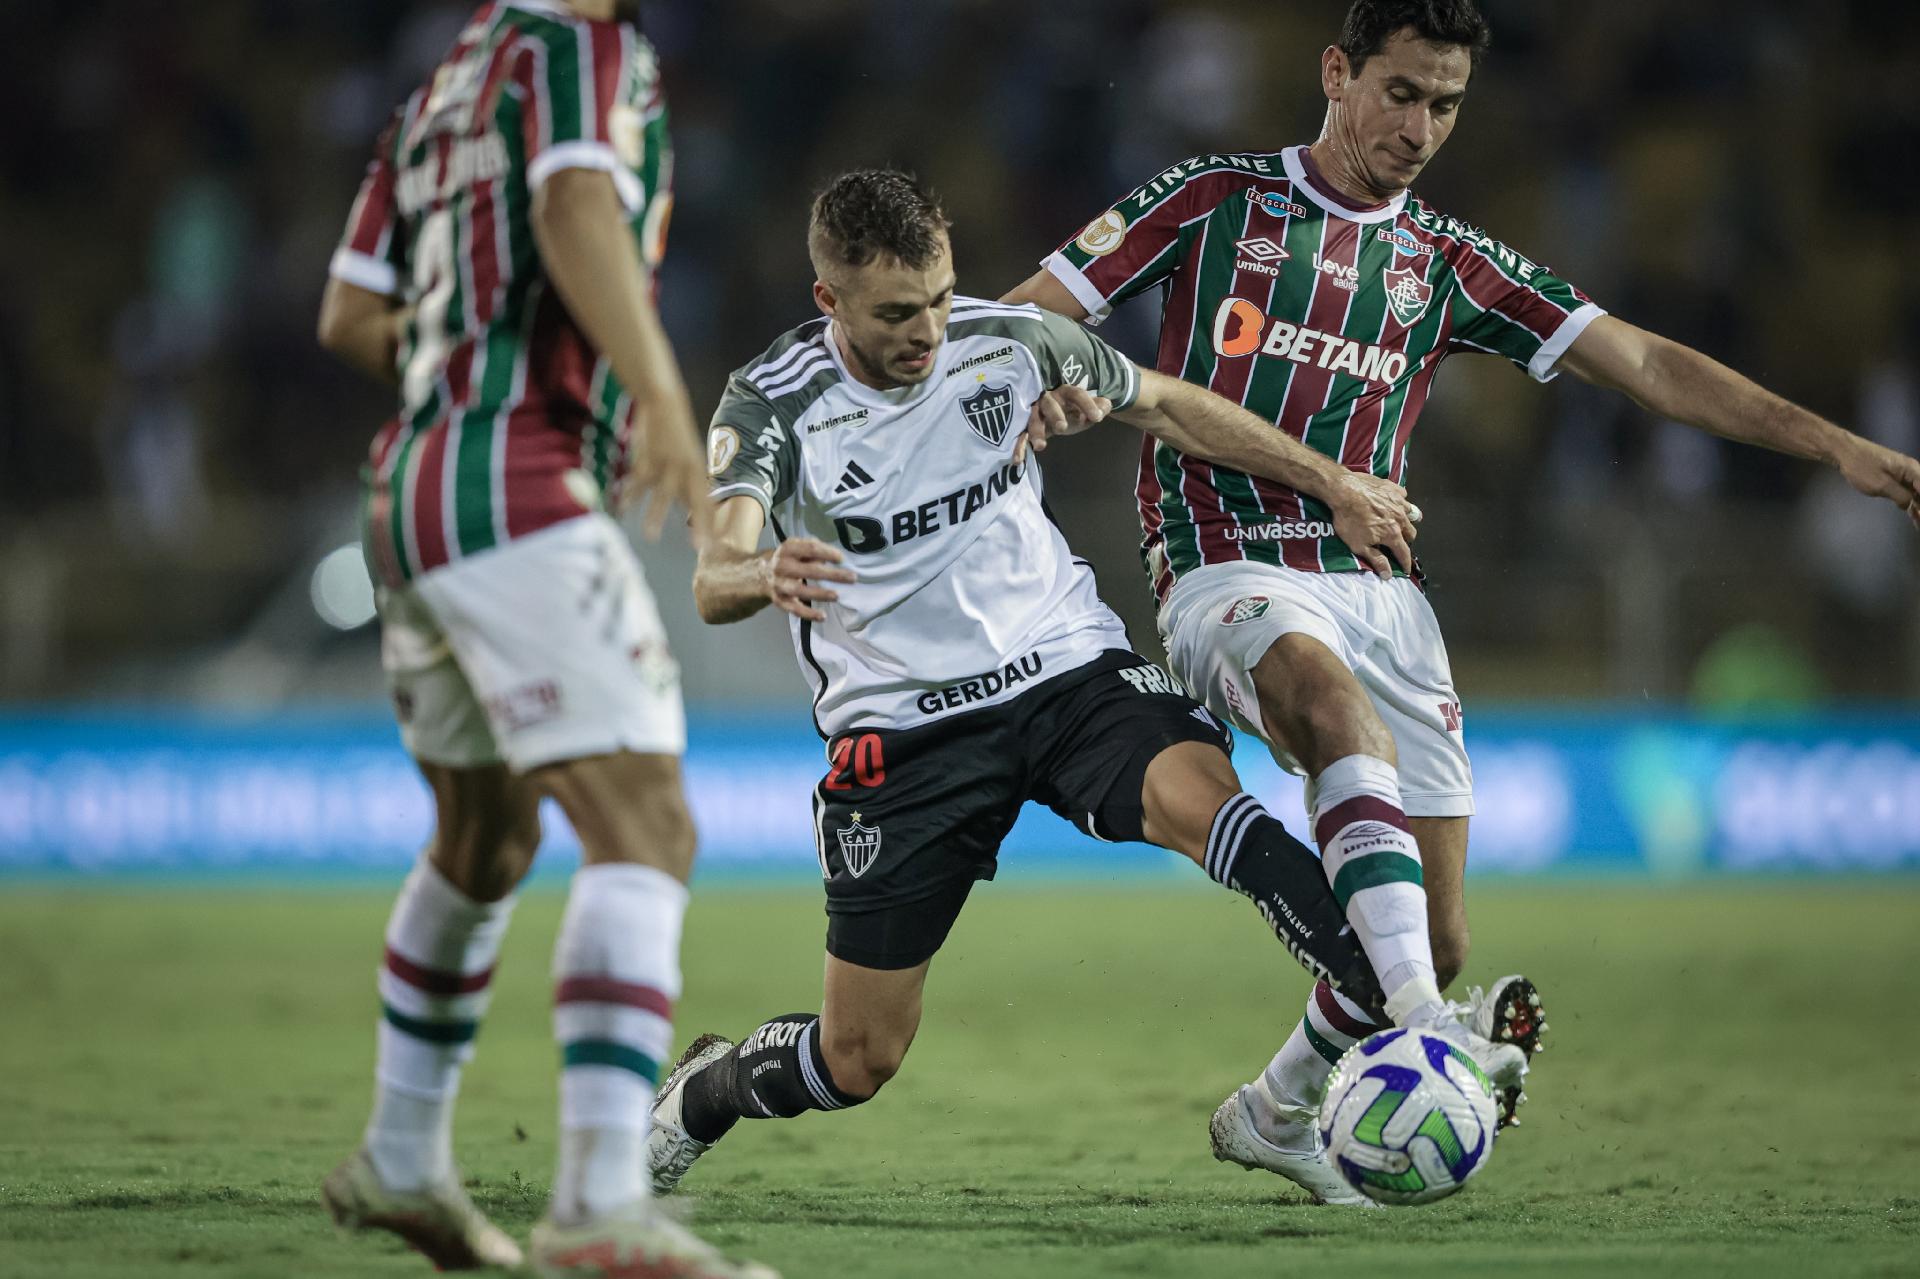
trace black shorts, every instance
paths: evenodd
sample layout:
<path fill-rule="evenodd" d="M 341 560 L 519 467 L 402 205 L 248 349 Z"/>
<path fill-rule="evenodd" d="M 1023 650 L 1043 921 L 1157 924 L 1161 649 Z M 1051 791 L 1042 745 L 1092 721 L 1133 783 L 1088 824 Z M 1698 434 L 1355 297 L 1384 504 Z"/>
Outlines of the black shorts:
<path fill-rule="evenodd" d="M 1004 703 L 908 729 L 850 729 L 829 742 L 830 772 L 815 791 L 816 840 L 827 888 L 828 952 L 865 968 L 898 969 L 916 966 L 939 950 L 975 881 L 994 877 L 999 847 L 1028 799 L 1043 803 L 1090 835 L 1110 842 L 1143 840 L 1142 789 L 1148 764 L 1171 745 L 1197 740 L 1231 751 L 1231 733 L 1160 668 L 1130 651 L 1114 650 Z"/>

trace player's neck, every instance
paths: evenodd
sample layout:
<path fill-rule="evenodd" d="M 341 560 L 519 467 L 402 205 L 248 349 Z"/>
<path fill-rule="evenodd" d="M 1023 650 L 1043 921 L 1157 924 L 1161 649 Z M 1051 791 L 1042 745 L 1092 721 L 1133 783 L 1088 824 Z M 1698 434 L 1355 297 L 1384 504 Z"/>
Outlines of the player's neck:
<path fill-rule="evenodd" d="M 583 18 L 602 21 L 610 20 L 613 16 L 614 0 L 562 0 L 565 4 Z"/>
<path fill-rule="evenodd" d="M 829 331 L 841 366 L 848 375 L 861 385 L 876 391 L 891 393 L 901 389 L 901 383 L 878 379 L 867 370 L 864 363 L 848 343 L 844 333 L 838 323 L 829 323 Z"/>
<path fill-rule="evenodd" d="M 1383 193 L 1372 188 L 1363 171 L 1348 149 L 1339 145 L 1333 135 L 1333 122 L 1330 118 L 1319 139 L 1307 149 L 1302 161 L 1308 178 L 1327 195 L 1333 196 L 1357 212 L 1370 212 L 1383 206 L 1400 193 L 1396 192 Z"/>

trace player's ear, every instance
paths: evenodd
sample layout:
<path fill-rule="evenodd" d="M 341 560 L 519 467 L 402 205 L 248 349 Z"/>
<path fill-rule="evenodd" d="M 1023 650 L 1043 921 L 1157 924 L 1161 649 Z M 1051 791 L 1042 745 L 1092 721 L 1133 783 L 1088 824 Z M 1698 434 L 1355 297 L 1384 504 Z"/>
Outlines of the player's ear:
<path fill-rule="evenodd" d="M 813 286 L 813 296 L 818 308 L 823 314 L 832 317 L 836 314 L 838 299 L 831 286 L 825 280 L 816 280 Z"/>
<path fill-rule="evenodd" d="M 1323 53 L 1322 60 L 1323 91 L 1330 102 L 1338 102 L 1351 76 L 1351 68 L 1343 50 L 1336 45 L 1329 45 Z"/>

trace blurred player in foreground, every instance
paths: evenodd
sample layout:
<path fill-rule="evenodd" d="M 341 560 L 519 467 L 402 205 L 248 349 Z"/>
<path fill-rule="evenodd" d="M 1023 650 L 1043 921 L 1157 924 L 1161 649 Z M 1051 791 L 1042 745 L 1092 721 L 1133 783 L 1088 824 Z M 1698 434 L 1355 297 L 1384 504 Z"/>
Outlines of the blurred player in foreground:
<path fill-rule="evenodd" d="M 650 533 L 677 502 L 703 531 L 711 512 L 687 393 L 651 299 L 670 203 L 670 151 L 653 53 L 634 28 L 634 5 L 607 0 L 516 0 L 481 7 L 429 82 L 407 100 L 379 145 L 333 265 L 320 326 L 322 343 L 371 375 L 399 384 L 401 414 L 374 440 L 367 475 L 365 546 L 380 588 L 383 660 L 404 739 L 435 794 L 436 831 L 402 891 L 387 927 L 374 1111 L 361 1148 L 326 1179 L 323 1198 L 342 1226 L 392 1230 L 445 1269 L 520 1265 L 522 1254 L 464 1195 L 451 1156 L 452 1109 L 462 1064 L 470 1057 L 518 883 L 536 855 L 539 798 L 553 795 L 582 839 L 585 863 L 573 882 L 554 957 L 556 1036 L 561 1047 L 559 1160 L 549 1215 L 533 1232 L 533 1263 L 542 1275 L 771 1275 L 724 1259 L 652 1208 L 641 1164 L 650 1107 L 680 986 L 679 943 L 695 840 L 679 777 L 685 730 L 677 673 L 638 561 L 601 497 L 621 481 L 631 443 L 630 496 L 651 500 Z"/>
<path fill-rule="evenodd" d="M 1095 324 L 1132 296 L 1165 289 L 1159 369 L 1226 395 L 1350 470 L 1404 483 L 1408 442 L 1442 359 L 1456 352 L 1498 353 L 1543 382 L 1565 369 L 1588 382 L 1622 391 L 1661 417 L 1836 467 L 1859 492 L 1896 502 L 1920 524 L 1920 463 L 1857 437 L 1775 396 L 1702 354 L 1608 316 L 1577 289 L 1504 245 L 1409 196 L 1409 187 L 1450 136 L 1489 30 L 1471 0 L 1357 0 L 1320 67 L 1329 112 L 1319 141 L 1278 152 L 1194 157 L 1153 178 L 1085 227 L 1007 298 Z M 1441 986 L 1461 971 L 1469 944 L 1462 885 L 1473 787 L 1447 654 L 1408 546 L 1345 538 L 1314 494 L 1206 461 L 1165 438 L 1145 441 L 1137 490 L 1147 563 L 1174 672 L 1217 713 L 1266 740 L 1281 763 L 1306 777 L 1309 808 L 1326 857 L 1348 836 L 1334 816 L 1357 793 L 1372 803 L 1371 835 L 1405 852 L 1392 866 L 1422 885 Z M 1223 1103 L 1211 1127 L 1217 1157 L 1282 1173 L 1325 1199 L 1359 1203 L 1319 1161 L 1314 1121 L 1332 1065 L 1376 1020 L 1323 984 L 1312 993 L 1305 1018 L 1262 1075 Z M 1512 1014 L 1504 1031 L 1531 1053 L 1543 1026 L 1530 984 L 1506 978 L 1476 1000 L 1478 1017 Z"/>
<path fill-rule="evenodd" d="M 717 525 L 694 576 L 695 598 L 707 622 L 738 622 L 772 603 L 787 613 L 831 766 L 815 797 L 816 840 L 829 913 L 823 1010 L 773 1018 L 735 1044 L 712 1034 L 695 1040 L 663 1085 L 648 1149 L 656 1190 L 666 1191 L 739 1120 L 839 1110 L 866 1102 L 897 1072 L 919 1024 L 926 974 L 976 881 L 993 876 L 1001 842 L 1030 798 L 1103 840 L 1151 842 L 1187 855 L 1217 881 L 1251 898 L 1288 949 L 1314 972 L 1332 975 L 1360 1005 L 1455 1035 L 1492 1075 L 1515 1084 L 1526 1063 L 1519 1049 L 1469 1037 L 1433 987 L 1425 926 L 1346 926 L 1319 861 L 1239 786 L 1222 724 L 1137 653 L 1044 508 L 1038 461 L 1026 457 L 1021 426 L 1050 387 L 1089 425 L 1107 412 L 1195 454 L 1281 478 L 1330 502 L 1330 518 L 1367 543 L 1399 534 L 1405 505 L 1392 486 L 1348 473 L 1216 395 L 1135 366 L 1082 327 L 1038 309 L 957 297 L 945 216 L 933 199 L 901 173 L 866 170 L 838 178 L 815 202 L 808 237 L 822 319 L 791 331 L 730 380 L 709 436 Z M 1357 843 L 1348 866 L 1359 880 L 1411 891 L 1377 863 L 1398 851 Z M 1376 986 L 1372 972 L 1397 974 L 1423 964 L 1429 979 Z M 770 519 L 778 545 L 755 550 Z"/>

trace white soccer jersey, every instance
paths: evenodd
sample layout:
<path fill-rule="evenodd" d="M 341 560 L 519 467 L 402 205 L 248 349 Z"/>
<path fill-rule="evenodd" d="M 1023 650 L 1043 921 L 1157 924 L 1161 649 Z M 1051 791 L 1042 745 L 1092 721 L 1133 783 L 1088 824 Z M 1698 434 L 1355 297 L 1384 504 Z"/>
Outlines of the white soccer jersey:
<path fill-rule="evenodd" d="M 825 737 L 853 727 L 906 728 L 1003 700 L 1128 643 L 1122 623 L 1097 596 L 1091 567 L 1075 558 L 1044 507 L 1038 460 L 1014 464 L 1011 453 L 1040 393 L 1071 381 L 1126 408 L 1138 396 L 1139 369 L 1084 327 L 1035 307 L 956 298 L 933 370 L 920 385 L 883 393 L 850 376 L 826 318 L 796 328 L 731 378 L 708 435 L 715 499 L 750 494 L 766 507 L 777 537 L 811 536 L 841 548 L 859 582 L 840 586 L 822 624 L 790 618 L 797 656 L 814 692 L 816 725 Z"/>

